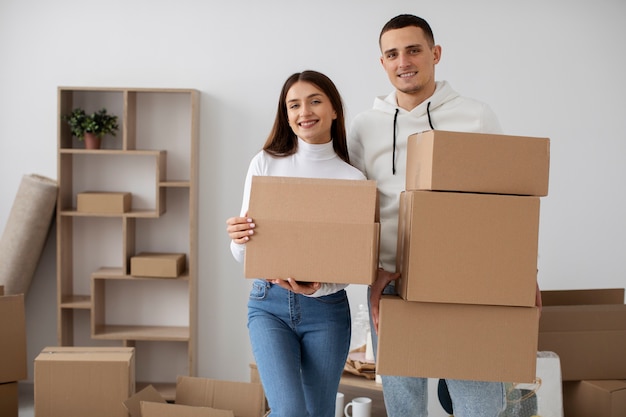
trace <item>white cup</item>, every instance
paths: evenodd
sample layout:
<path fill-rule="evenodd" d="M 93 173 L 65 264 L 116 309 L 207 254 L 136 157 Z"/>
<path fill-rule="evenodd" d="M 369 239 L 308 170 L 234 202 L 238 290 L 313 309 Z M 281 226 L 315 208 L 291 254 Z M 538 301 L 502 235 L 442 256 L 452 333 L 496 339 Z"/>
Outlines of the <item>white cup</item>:
<path fill-rule="evenodd" d="M 336 396 L 335 415 L 335 417 L 345 417 L 343 416 L 344 408 L 344 394 L 340 392 L 338 392 Z"/>
<path fill-rule="evenodd" d="M 345 406 L 344 411 L 345 417 L 371 417 L 371 406 L 372 400 L 367 397 L 359 397 L 355 398 Z M 348 410 L 351 406 L 352 410 L 352 414 L 348 414 Z"/>

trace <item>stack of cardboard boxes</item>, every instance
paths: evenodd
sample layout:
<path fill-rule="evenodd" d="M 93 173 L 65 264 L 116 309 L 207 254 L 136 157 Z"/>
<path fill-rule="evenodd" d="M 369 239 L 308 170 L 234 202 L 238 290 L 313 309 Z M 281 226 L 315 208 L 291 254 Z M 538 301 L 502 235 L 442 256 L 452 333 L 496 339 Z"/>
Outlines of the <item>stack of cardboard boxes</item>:
<path fill-rule="evenodd" d="M 0 412 L 0 416 L 7 417 L 18 417 L 18 381 L 27 379 L 26 342 L 24 294 L 10 295 L 4 295 L 4 288 L 0 285 Z"/>
<path fill-rule="evenodd" d="M 590 289 L 588 290 L 564 290 L 542 291 L 544 306 L 539 328 L 539 349 L 553 351 L 559 355 L 561 362 L 563 386 L 563 402 L 566 417 L 626 417 L 626 305 L 624 305 L 625 289 Z"/>
<path fill-rule="evenodd" d="M 410 136 L 408 140 L 406 189 L 400 197 L 397 268 L 402 275 L 396 284 L 399 296 L 383 296 L 380 309 L 377 373 L 384 375 L 411 376 L 491 381 L 532 382 L 536 376 L 537 333 L 539 315 L 535 306 L 539 223 L 539 197 L 547 195 L 549 167 L 549 139 L 440 131 L 429 131 Z"/>

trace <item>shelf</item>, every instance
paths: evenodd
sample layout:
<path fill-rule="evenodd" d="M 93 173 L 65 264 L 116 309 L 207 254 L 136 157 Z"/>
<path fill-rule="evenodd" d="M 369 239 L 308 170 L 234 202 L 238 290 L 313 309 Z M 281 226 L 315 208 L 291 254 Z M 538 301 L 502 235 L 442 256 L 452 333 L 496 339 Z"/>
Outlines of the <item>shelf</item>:
<path fill-rule="evenodd" d="M 132 275 L 124 274 L 122 268 L 108 267 L 104 267 L 99 269 L 92 274 L 92 278 L 96 279 L 119 280 L 148 280 L 171 281 L 185 281 L 189 280 L 189 273 L 190 272 L 186 271 L 179 276 L 174 278 L 166 277 L 152 277 L 136 276 Z"/>
<path fill-rule="evenodd" d="M 168 399 L 174 399 L 176 375 L 195 376 L 197 317 L 197 236 L 199 107 L 200 93 L 195 89 L 156 88 L 59 87 L 57 93 L 57 177 L 58 181 L 57 214 L 57 290 L 60 301 L 57 310 L 57 337 L 59 346 L 71 346 L 87 333 L 96 345 L 108 345 L 110 341 L 121 341 L 130 347 L 141 341 L 141 349 L 136 350 L 138 368 L 135 377 L 144 384 L 152 384 Z M 105 137 L 99 150 L 86 150 L 83 142 L 72 136 L 68 125 L 61 118 L 79 106 L 89 113 L 103 108 L 118 116 L 119 128 L 116 137 Z M 187 272 L 175 278 L 129 276 L 130 259 L 140 252 L 179 252 L 187 255 Z M 78 194 L 87 192 L 124 192 L 132 195 L 130 211 L 122 213 L 77 212 Z M 151 378 L 158 382 L 145 382 Z"/>
<path fill-rule="evenodd" d="M 114 340 L 128 340 L 157 341 L 189 342 L 190 333 L 188 327 L 166 326 L 148 326 L 126 325 L 106 325 L 96 327 L 95 331 L 92 335 L 93 339 Z"/>
<path fill-rule="evenodd" d="M 132 210 L 128 212 L 122 213 L 88 213 L 76 211 L 73 207 L 72 210 L 62 210 L 58 212 L 60 216 L 87 217 L 96 217 L 133 218 L 158 218 L 160 215 L 154 210 Z"/>
<path fill-rule="evenodd" d="M 59 308 L 68 309 L 92 309 L 91 296 L 89 295 L 72 295 L 70 296 L 64 296 L 62 301 Z"/>

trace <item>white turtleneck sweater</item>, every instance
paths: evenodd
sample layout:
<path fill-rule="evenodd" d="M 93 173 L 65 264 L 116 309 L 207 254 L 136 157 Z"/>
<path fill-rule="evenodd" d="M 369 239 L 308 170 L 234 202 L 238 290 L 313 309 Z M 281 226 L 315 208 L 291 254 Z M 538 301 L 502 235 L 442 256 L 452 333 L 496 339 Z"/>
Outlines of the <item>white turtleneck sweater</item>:
<path fill-rule="evenodd" d="M 298 138 L 298 148 L 295 154 L 284 157 L 274 157 L 263 150 L 254 156 L 250 163 L 245 182 L 242 206 L 240 215 L 245 216 L 248 210 L 251 185 L 252 176 L 275 176 L 313 178 L 366 180 L 365 176 L 356 168 L 347 163 L 337 156 L 333 148 L 332 141 L 324 144 L 310 144 Z M 310 296 L 317 297 L 331 294 L 345 288 L 346 284 L 323 283 L 320 289 Z M 239 262 L 244 262 L 245 244 L 237 244 L 231 240 L 231 251 L 235 259 Z"/>

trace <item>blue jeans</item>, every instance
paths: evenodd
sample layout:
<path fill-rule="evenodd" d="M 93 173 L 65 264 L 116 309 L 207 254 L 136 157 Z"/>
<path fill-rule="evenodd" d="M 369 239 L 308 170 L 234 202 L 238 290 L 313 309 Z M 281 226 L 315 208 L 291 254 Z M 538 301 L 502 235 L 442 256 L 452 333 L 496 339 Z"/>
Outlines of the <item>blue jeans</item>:
<path fill-rule="evenodd" d="M 254 280 L 248 304 L 248 328 L 253 352 L 272 417 L 334 417 L 336 395 L 349 350 L 351 331 L 351 320 L 347 294 L 344 290 L 325 296 L 316 298 L 299 295 L 263 280 Z"/>
<path fill-rule="evenodd" d="M 502 382 L 489 382 L 446 379 L 453 407 L 455 417 L 498 417 L 505 408 L 505 388 Z M 428 378 L 389 376 L 381 375 L 385 405 L 388 417 L 428 417 Z M 378 335 L 372 331 L 372 343 L 374 352 L 377 352 Z M 384 289 L 383 294 L 396 294 L 394 285 L 389 285 Z M 374 327 L 370 316 L 370 326 Z M 370 290 L 368 287 L 368 306 Z"/>

